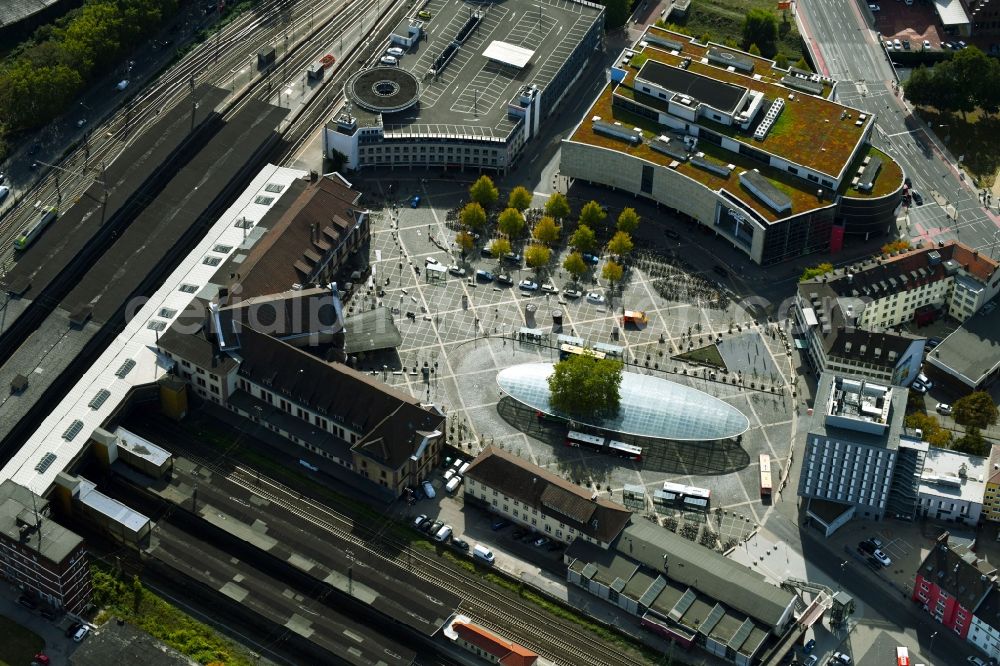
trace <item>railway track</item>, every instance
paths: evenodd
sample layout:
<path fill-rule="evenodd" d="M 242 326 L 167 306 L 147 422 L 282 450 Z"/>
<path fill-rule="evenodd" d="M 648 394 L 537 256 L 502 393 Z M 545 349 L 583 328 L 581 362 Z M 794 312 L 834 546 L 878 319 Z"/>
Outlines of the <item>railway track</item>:
<path fill-rule="evenodd" d="M 277 505 L 342 540 L 347 541 L 375 557 L 403 569 L 417 570 L 429 580 L 463 599 L 462 610 L 478 622 L 509 639 L 532 646 L 545 656 L 564 664 L 586 664 L 609 666 L 634 666 L 645 662 L 619 652 L 584 630 L 559 620 L 531 604 L 492 586 L 473 574 L 442 564 L 437 557 L 426 554 L 378 530 L 371 531 L 372 542 L 356 534 L 357 526 L 347 517 L 318 502 L 302 496 L 292 489 L 240 465 L 221 464 L 225 456 L 216 461 L 209 460 L 173 440 L 172 445 L 190 459 L 244 489 Z M 528 635 L 511 631 L 511 627 L 523 627 L 531 631 Z"/>
<path fill-rule="evenodd" d="M 233 89 L 230 103 L 248 97 L 261 98 L 260 90 L 267 85 L 267 75 L 254 71 L 249 59 L 259 48 L 276 42 L 280 33 L 296 35 L 284 43 L 286 52 L 281 56 L 283 61 L 311 48 L 314 37 L 326 30 L 320 37 L 328 37 L 330 22 L 353 5 L 347 1 L 328 3 L 319 9 L 303 0 L 270 0 L 239 17 L 220 31 L 217 37 L 201 43 L 176 64 L 168 69 L 105 120 L 103 127 L 93 132 L 89 141 L 80 144 L 33 184 L 22 197 L 19 204 L 8 212 L 0 229 L 0 256 L 5 267 L 11 259 L 13 237 L 34 216 L 36 200 L 47 206 L 73 202 L 100 177 L 101 165 L 111 163 L 126 145 L 129 139 L 145 131 L 158 115 L 178 104 L 195 85 L 206 82 Z M 236 77 L 242 63 L 251 68 L 247 81 L 237 88 Z M 310 62 L 309 56 L 299 56 L 294 64 Z"/>

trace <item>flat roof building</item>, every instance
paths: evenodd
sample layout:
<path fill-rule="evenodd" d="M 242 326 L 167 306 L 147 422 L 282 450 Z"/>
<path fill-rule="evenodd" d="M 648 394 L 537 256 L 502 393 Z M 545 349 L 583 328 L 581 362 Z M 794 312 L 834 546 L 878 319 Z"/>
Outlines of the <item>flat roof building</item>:
<path fill-rule="evenodd" d="M 11 584 L 19 586 L 36 600 L 76 615 L 81 615 L 90 603 L 92 588 L 87 552 L 83 538 L 61 526 L 51 518 L 48 501 L 9 479 L 0 483 L 0 572 Z"/>
<path fill-rule="evenodd" d="M 907 396 L 906 389 L 882 385 L 860 378 L 823 373 L 818 382 L 811 425 L 806 438 L 798 495 L 807 499 L 806 512 L 812 525 L 828 536 L 852 518 L 880 519 L 887 515 L 898 518 L 913 519 L 917 511 L 919 474 L 929 445 L 916 433 L 905 431 L 903 425 Z"/>
<path fill-rule="evenodd" d="M 892 229 L 904 179 L 899 165 L 869 144 L 875 116 L 833 101 L 836 81 L 792 68 L 782 69 L 769 60 L 717 44 L 702 44 L 688 36 L 652 26 L 611 65 L 610 80 L 562 146 L 560 172 L 567 176 L 620 189 L 669 207 L 709 228 L 759 264 L 773 264 L 816 251 L 840 248 L 845 234 L 883 234 Z"/>
<path fill-rule="evenodd" d="M 987 459 L 935 447 L 929 447 L 925 457 L 919 484 L 919 510 L 922 517 L 976 526 L 980 522 L 988 472 Z"/>
<path fill-rule="evenodd" d="M 394 168 L 487 169 L 506 172 L 554 112 L 603 40 L 604 7 L 584 0 L 509 0 L 505 3 L 470 5 L 459 0 L 433 0 L 420 6 L 428 18 L 406 18 L 392 31 L 391 42 L 406 52 L 396 64 L 371 67 L 351 75 L 345 86 L 345 104 L 323 131 L 323 155 L 329 159 L 340 155 L 349 171 L 374 166 Z"/>

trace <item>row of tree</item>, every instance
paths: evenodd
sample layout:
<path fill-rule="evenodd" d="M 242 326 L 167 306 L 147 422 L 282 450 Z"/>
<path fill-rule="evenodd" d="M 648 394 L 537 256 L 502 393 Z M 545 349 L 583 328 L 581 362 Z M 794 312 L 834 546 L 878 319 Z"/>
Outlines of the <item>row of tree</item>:
<path fill-rule="evenodd" d="M 552 247 L 560 240 L 564 223 L 572 214 L 568 199 L 562 193 L 554 193 L 545 203 L 542 216 L 531 230 L 532 243 L 525 249 L 524 258 L 527 266 L 537 270 L 549 264 L 552 256 Z M 563 267 L 577 280 L 590 268 L 584 255 L 593 253 L 599 246 L 596 229 L 602 229 L 608 214 L 598 202 L 590 201 L 581 208 L 575 229 L 567 241 L 573 250 L 563 262 Z M 483 175 L 469 187 L 470 202 L 461 209 L 459 218 L 462 228 L 456 236 L 456 242 L 463 254 L 472 250 L 475 244 L 475 234 L 485 230 L 489 219 L 488 212 L 499 201 L 499 192 L 489 177 Z M 528 228 L 524 213 L 531 205 L 532 193 L 519 185 L 513 189 L 508 197 L 507 206 L 497 217 L 497 236 L 489 244 L 490 253 L 499 260 L 512 251 L 512 245 L 520 240 Z M 626 208 L 618 215 L 615 232 L 604 247 L 620 261 L 608 260 L 602 270 L 602 277 L 614 284 L 620 281 L 624 272 L 621 261 L 635 249 L 632 234 L 642 220 L 633 208 Z"/>
<path fill-rule="evenodd" d="M 90 0 L 81 7 L 72 11 L 52 24 L 40 27 L 32 39 L 16 49 L 0 67 L 0 145 L 11 134 L 41 126 L 68 111 L 86 85 L 107 74 L 141 42 L 148 39 L 150 34 L 160 29 L 166 19 L 176 13 L 179 0 Z M 0 146 L 0 154 L 6 154 L 5 145 Z"/>
<path fill-rule="evenodd" d="M 908 427 L 921 429 L 924 440 L 936 447 L 950 449 L 975 456 L 987 456 L 990 450 L 990 444 L 983 436 L 981 431 L 996 423 L 998 418 L 998 409 L 988 392 L 978 391 L 956 400 L 952 407 L 952 416 L 956 423 L 965 426 L 965 433 L 956 439 L 951 431 L 943 427 L 937 417 L 918 411 L 908 415 L 905 422 Z"/>
<path fill-rule="evenodd" d="M 932 106 L 943 112 L 969 113 L 978 108 L 990 114 L 997 113 L 1000 108 L 1000 63 L 973 46 L 954 52 L 951 58 L 942 61 L 930 68 L 923 65 L 913 71 L 910 77 L 903 85 L 906 99 L 917 106 Z"/>

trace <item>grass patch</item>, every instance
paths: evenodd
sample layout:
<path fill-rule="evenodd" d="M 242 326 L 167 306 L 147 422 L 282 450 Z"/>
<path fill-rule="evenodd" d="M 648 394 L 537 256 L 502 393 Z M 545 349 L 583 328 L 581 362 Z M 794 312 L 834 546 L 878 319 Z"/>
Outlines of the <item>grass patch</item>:
<path fill-rule="evenodd" d="M 30 663 L 34 655 L 42 651 L 45 645 L 44 640 L 35 633 L 6 617 L 0 615 L 0 634 L 3 638 L 0 642 L 0 666 L 19 666 Z"/>
<path fill-rule="evenodd" d="M 971 176 L 977 187 L 992 187 L 995 178 L 1000 167 L 1000 151 L 996 151 L 996 137 L 1000 135 L 1000 116 L 987 114 L 978 109 L 971 113 L 965 115 L 945 113 L 931 107 L 920 107 L 914 112 L 941 141 L 956 159 L 962 157 L 961 167 Z"/>
<path fill-rule="evenodd" d="M 713 42 L 740 45 L 742 38 L 743 23 L 748 10 L 753 8 L 766 10 L 775 14 L 778 20 L 779 36 L 777 43 L 778 51 L 785 54 L 792 64 L 803 56 L 803 43 L 792 18 L 789 14 L 787 22 L 783 22 L 782 13 L 775 11 L 775 2 L 767 0 L 695 0 L 690 4 L 687 17 L 676 19 L 676 24 L 698 37 L 708 34 Z"/>
<path fill-rule="evenodd" d="M 230 666 L 249 666 L 254 663 L 246 651 L 208 626 L 196 620 L 142 586 L 136 579 L 128 583 L 96 565 L 92 565 L 94 591 L 93 602 L 101 609 L 96 622 L 101 623 L 115 617 L 123 619 L 142 629 L 164 643 L 202 664 L 221 663 Z"/>
<path fill-rule="evenodd" d="M 705 365 L 710 365 L 722 370 L 726 369 L 725 363 L 715 343 L 699 348 L 672 357 L 675 359 L 699 363 Z"/>

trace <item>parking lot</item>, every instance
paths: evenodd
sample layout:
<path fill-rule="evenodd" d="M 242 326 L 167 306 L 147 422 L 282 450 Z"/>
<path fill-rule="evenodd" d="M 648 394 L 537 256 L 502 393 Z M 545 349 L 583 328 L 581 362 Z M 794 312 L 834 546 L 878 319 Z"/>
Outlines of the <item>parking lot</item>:
<path fill-rule="evenodd" d="M 444 409 L 449 416 L 449 440 L 473 456 L 489 443 L 510 450 L 579 484 L 601 491 L 620 501 L 624 484 L 640 484 L 645 488 L 648 513 L 652 515 L 652 493 L 667 480 L 711 489 L 711 509 L 727 510 L 726 519 L 706 521 L 730 538 L 745 534 L 761 522 L 767 508 L 759 500 L 758 453 L 771 455 L 776 490 L 787 464 L 796 414 L 787 381 L 791 365 L 783 340 L 771 324 L 752 321 L 714 271 L 689 267 L 678 250 L 659 254 L 637 251 L 619 293 L 611 294 L 599 276 L 600 264 L 581 283 L 582 292 L 596 291 L 610 300 L 602 303 L 478 281 L 470 279 L 477 269 L 508 272 L 515 284 L 523 278 L 552 283 L 560 292 L 571 280 L 559 267 L 566 248 L 558 248 L 547 272 L 536 276 L 535 271 L 480 256 L 483 237 L 462 266 L 467 276 L 429 276 L 425 261 L 431 257 L 445 266 L 458 262 L 451 253 L 454 231 L 447 223 L 447 212 L 466 196 L 465 185 L 434 184 L 440 189 L 428 191 L 417 182 L 410 189 L 392 193 L 404 203 L 381 211 L 373 225 L 372 256 L 375 283 L 384 291 L 379 297 L 375 290 L 349 304 L 357 310 L 381 304 L 391 308 L 404 341 L 396 352 L 359 359 L 359 368 Z M 499 394 L 495 378 L 500 369 L 520 363 L 559 360 L 556 336 L 559 332 L 585 339 L 587 345 L 606 343 L 623 347 L 628 371 L 650 373 L 700 389 L 735 406 L 749 418 L 752 426 L 739 442 L 685 443 L 635 441 L 644 448 L 641 464 L 561 445 L 565 434 L 561 427 L 542 424 L 523 408 Z M 718 349 L 728 371 L 715 371 L 672 358 L 681 353 L 712 345 L 721 338 Z M 644 329 L 620 326 L 622 308 L 646 311 L 650 323 Z M 542 331 L 541 340 L 517 339 L 522 326 Z M 411 208 L 407 202 L 418 191 L 422 197 L 418 208 Z"/>

